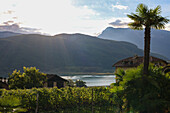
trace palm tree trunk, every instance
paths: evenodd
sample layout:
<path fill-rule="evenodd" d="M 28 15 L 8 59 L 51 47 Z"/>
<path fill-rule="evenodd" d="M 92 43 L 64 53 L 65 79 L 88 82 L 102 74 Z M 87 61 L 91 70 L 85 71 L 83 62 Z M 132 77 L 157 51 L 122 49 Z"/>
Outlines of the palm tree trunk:
<path fill-rule="evenodd" d="M 144 44 L 144 68 L 143 73 L 144 75 L 148 75 L 149 59 L 150 57 L 150 41 L 151 37 L 150 34 L 151 30 L 149 26 L 147 26 L 145 27 L 145 31 Z"/>

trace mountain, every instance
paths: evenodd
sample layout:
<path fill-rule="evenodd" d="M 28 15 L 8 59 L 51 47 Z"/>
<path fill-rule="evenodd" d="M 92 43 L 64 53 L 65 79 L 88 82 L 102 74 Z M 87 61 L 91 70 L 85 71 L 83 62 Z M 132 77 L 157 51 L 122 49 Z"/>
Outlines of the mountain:
<path fill-rule="evenodd" d="M 109 27 L 105 29 L 98 37 L 105 39 L 108 39 L 118 41 L 124 41 L 132 43 L 136 45 L 141 49 L 143 49 L 144 45 L 144 31 L 134 30 L 127 28 L 115 28 Z M 169 44 L 170 46 L 170 31 L 162 30 L 158 30 L 152 29 L 151 32 L 151 50 L 152 52 L 160 54 L 170 59 Z"/>
<path fill-rule="evenodd" d="M 33 66 L 37 67 L 41 71 L 47 73 L 57 73 L 62 74 L 66 73 L 85 72 L 113 72 L 112 65 L 119 60 L 136 54 L 141 55 L 143 54 L 143 50 L 139 49 L 136 45 L 126 42 L 117 41 L 102 39 L 95 37 L 90 36 L 81 34 L 61 34 L 53 36 L 47 36 L 35 34 L 26 34 L 4 38 L 0 38 L 0 76 L 6 76 L 10 73 L 15 69 L 20 69 L 24 66 L 28 67 Z M 154 54 L 155 55 L 161 57 L 161 56 Z"/>
<path fill-rule="evenodd" d="M 20 33 L 16 33 L 8 31 L 0 31 L 0 38 L 4 38 L 14 36 L 20 35 Z"/>

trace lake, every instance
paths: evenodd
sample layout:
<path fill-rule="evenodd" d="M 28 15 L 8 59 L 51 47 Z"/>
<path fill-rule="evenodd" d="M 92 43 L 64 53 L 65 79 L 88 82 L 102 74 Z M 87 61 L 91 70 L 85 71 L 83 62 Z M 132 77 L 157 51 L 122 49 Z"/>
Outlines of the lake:
<path fill-rule="evenodd" d="M 107 86 L 114 82 L 115 82 L 115 75 L 69 75 L 67 76 L 66 74 L 65 76 L 61 76 L 62 78 L 67 79 L 71 79 L 75 82 L 77 80 L 82 80 L 87 83 L 85 84 L 88 86 Z"/>

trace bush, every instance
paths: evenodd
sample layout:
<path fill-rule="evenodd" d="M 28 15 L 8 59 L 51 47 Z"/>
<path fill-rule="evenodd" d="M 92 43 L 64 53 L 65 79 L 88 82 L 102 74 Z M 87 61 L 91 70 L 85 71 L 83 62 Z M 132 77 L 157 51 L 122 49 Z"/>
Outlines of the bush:
<path fill-rule="evenodd" d="M 21 99 L 19 97 L 11 96 L 4 96 L 0 97 L 0 111 L 5 113 L 10 112 L 16 112 L 14 113 L 20 112 L 24 112 L 28 110 L 22 108 L 21 106 L 22 104 L 21 103 Z"/>
<path fill-rule="evenodd" d="M 8 80 L 9 88 L 12 89 L 19 89 L 17 88 L 22 89 L 27 88 L 27 89 L 35 87 L 42 87 L 44 83 L 47 79 L 46 74 L 39 72 L 39 70 L 34 67 L 30 67 L 30 68 L 23 67 L 24 72 L 22 74 L 20 70 L 16 71 L 18 70 L 14 70 L 12 74 L 9 76 Z"/>
<path fill-rule="evenodd" d="M 125 71 L 125 73 L 118 85 L 115 85 L 116 88 L 120 88 L 117 92 L 123 91 L 123 94 L 121 98 L 124 99 L 124 105 L 123 105 L 126 110 L 132 109 L 136 112 L 155 113 L 155 112 L 160 113 L 164 113 L 165 111 L 169 111 L 170 101 L 170 96 L 169 98 L 170 92 L 170 75 L 168 74 L 164 74 L 162 71 L 163 68 L 161 67 L 157 67 L 153 65 L 150 65 L 149 68 L 149 74 L 147 75 L 143 75 L 143 67 L 142 65 L 135 69 L 130 69 Z"/>
<path fill-rule="evenodd" d="M 111 100 L 109 88 L 107 89 L 104 87 L 99 87 L 87 88 L 81 87 L 83 88 L 73 87 L 69 87 L 60 89 L 56 88 L 40 88 L 26 89 L 8 90 L 0 90 L 1 91 L 2 91 L 2 95 L 0 96 L 13 96 L 22 99 L 22 101 L 21 101 L 24 108 L 25 108 L 30 112 L 35 112 L 37 99 L 37 94 L 39 95 L 38 102 L 39 113 L 40 112 L 47 112 L 51 111 L 58 112 L 65 112 L 68 110 L 72 110 L 69 112 L 77 112 L 89 110 L 90 110 L 90 113 L 93 105 L 93 107 L 95 112 L 99 111 L 104 108 L 105 111 L 113 110 L 112 104 L 110 100 Z M 92 92 L 93 89 L 93 94 Z"/>

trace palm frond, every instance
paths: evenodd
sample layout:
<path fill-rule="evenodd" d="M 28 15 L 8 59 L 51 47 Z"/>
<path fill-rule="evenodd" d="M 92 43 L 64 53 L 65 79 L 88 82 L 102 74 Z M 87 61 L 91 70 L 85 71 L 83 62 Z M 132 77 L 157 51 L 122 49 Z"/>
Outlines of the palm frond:
<path fill-rule="evenodd" d="M 128 25 L 131 29 L 138 30 L 143 30 L 143 25 L 139 22 L 136 21 L 136 22 L 129 23 Z"/>
<path fill-rule="evenodd" d="M 153 13 L 158 15 L 159 14 L 161 13 L 161 6 L 159 4 L 153 11 Z"/>
<path fill-rule="evenodd" d="M 138 15 L 133 13 L 130 14 L 132 15 L 127 15 L 128 17 L 134 21 L 134 22 L 129 23 L 128 26 L 132 29 L 138 30 L 142 30 L 144 28 L 142 27 L 144 23 L 144 19 Z"/>
<path fill-rule="evenodd" d="M 135 21 L 142 21 L 143 19 L 143 18 L 136 14 L 132 13 L 130 14 L 132 15 L 127 15 L 129 18 Z"/>
<path fill-rule="evenodd" d="M 169 21 L 170 20 L 165 17 L 163 17 L 159 15 L 161 12 L 161 7 L 159 4 L 156 8 L 152 9 L 148 9 L 148 7 L 147 6 L 143 4 L 139 4 L 137 7 L 136 12 L 137 12 L 136 14 L 132 13 L 130 14 L 132 15 L 127 15 L 128 17 L 134 21 L 134 22 L 128 24 L 130 28 L 140 30 L 144 29 L 143 28 L 143 26 L 147 26 L 157 29 L 163 29 L 165 28 L 165 24 L 169 22 Z"/>
<path fill-rule="evenodd" d="M 147 6 L 143 4 L 140 4 L 138 5 L 136 11 L 138 16 L 139 15 L 141 17 L 147 17 L 148 11 L 149 11 Z"/>
<path fill-rule="evenodd" d="M 165 29 L 165 24 L 164 23 L 160 23 L 158 24 L 153 26 L 152 28 L 159 29 Z"/>
<path fill-rule="evenodd" d="M 141 13 L 145 12 L 145 13 L 148 11 L 148 7 L 147 6 L 143 4 L 139 4 L 137 7 L 136 11 L 137 13 Z"/>
<path fill-rule="evenodd" d="M 165 24 L 169 22 L 169 19 L 166 18 L 161 16 L 156 16 L 152 22 L 151 25 L 152 28 L 159 29 L 164 29 L 165 28 Z"/>

